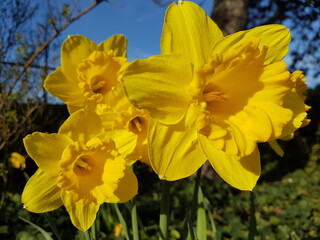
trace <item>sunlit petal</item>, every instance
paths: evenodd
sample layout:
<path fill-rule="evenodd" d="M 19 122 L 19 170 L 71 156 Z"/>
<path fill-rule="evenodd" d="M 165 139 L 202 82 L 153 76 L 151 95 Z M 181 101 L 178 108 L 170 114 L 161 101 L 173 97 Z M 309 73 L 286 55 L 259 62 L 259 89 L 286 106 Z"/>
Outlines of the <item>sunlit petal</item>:
<path fill-rule="evenodd" d="M 220 150 L 214 148 L 206 137 L 199 135 L 199 141 L 203 150 L 206 154 L 210 163 L 221 178 L 225 180 L 229 184 L 234 187 L 241 190 L 252 190 L 256 184 L 261 172 L 260 161 L 260 156 L 257 147 L 251 155 L 244 157 L 231 156 Z"/>
<path fill-rule="evenodd" d="M 145 108 L 150 111 L 152 117 L 163 123 L 171 124 L 176 123 L 181 120 L 184 115 L 189 104 L 190 96 L 187 87 L 192 78 L 192 69 L 187 59 L 179 55 L 160 55 L 141 60 L 137 60 L 127 66 L 122 79 L 125 91 L 130 101 L 138 108 Z"/>
<path fill-rule="evenodd" d="M 195 173 L 202 164 L 206 161 L 206 157 L 203 153 L 197 140 L 198 136 L 196 122 L 197 118 L 195 112 L 191 107 L 184 118 L 178 124 L 172 125 L 165 125 L 158 123 L 155 121 L 151 121 L 149 133 L 149 153 L 151 165 L 154 170 L 158 175 L 160 179 L 171 181 L 187 177 Z"/>
<path fill-rule="evenodd" d="M 27 152 L 30 157 L 34 160 L 39 167 L 41 169 L 51 176 L 57 176 L 59 171 L 58 165 L 65 147 L 73 142 L 68 136 L 63 135 L 55 133 L 51 134 L 37 132 L 33 132 L 35 133 L 26 136 L 23 141 Z"/>
<path fill-rule="evenodd" d="M 126 57 L 127 53 L 127 40 L 125 36 L 120 34 L 119 34 L 111 36 L 111 37 L 105 41 L 104 41 L 99 44 L 98 45 L 98 49 L 102 51 L 106 51 L 107 52 L 111 50 L 113 51 L 114 56 L 121 57 Z"/>
<path fill-rule="evenodd" d="M 188 56 L 196 68 L 204 64 L 208 57 L 211 47 L 223 37 L 222 33 L 215 23 L 208 17 L 202 8 L 193 2 L 185 1 L 186 2 L 173 3 L 168 7 L 165 18 L 161 42 L 161 50 L 163 54 L 174 53 L 180 53 Z"/>
<path fill-rule="evenodd" d="M 284 100 L 284 107 L 289 109 L 292 110 L 293 114 L 292 119 L 284 128 L 281 136 L 284 137 L 294 132 L 299 128 L 302 126 L 303 122 L 307 115 L 304 102 L 298 94 L 294 92 L 289 92 L 286 96 Z"/>
<path fill-rule="evenodd" d="M 63 123 L 59 130 L 59 134 L 67 135 L 69 137 L 75 141 L 79 141 L 80 142 L 85 143 L 91 139 L 92 138 L 101 135 L 103 135 L 104 131 L 103 130 L 103 126 L 101 120 L 97 114 L 95 112 L 87 110 L 88 111 L 82 110 L 80 110 L 70 115 L 68 119 Z"/>
<path fill-rule="evenodd" d="M 95 220 L 97 212 L 98 212 L 100 205 L 97 205 L 93 203 L 87 205 L 83 204 L 83 200 L 77 201 L 76 202 L 72 193 L 66 191 L 62 191 L 61 196 L 61 197 L 66 208 L 70 216 L 73 225 L 79 229 L 79 230 L 84 231 L 88 230 L 91 227 Z"/>
<path fill-rule="evenodd" d="M 77 66 L 82 60 L 87 58 L 93 51 L 97 49 L 97 45 L 94 42 L 87 38 L 81 35 L 72 35 L 67 38 L 63 43 L 61 49 L 61 64 L 63 72 L 69 77 L 75 80 L 77 79 Z"/>
<path fill-rule="evenodd" d="M 265 46 L 269 47 L 266 55 L 265 64 L 269 64 L 275 62 L 280 61 L 284 58 L 288 51 L 288 45 L 291 39 L 290 33 L 288 29 L 282 25 L 271 24 L 273 25 L 269 25 L 261 26 L 248 30 L 238 32 L 225 37 L 217 44 L 211 49 L 212 53 L 222 53 L 231 48 L 236 48 L 240 46 L 251 38 L 256 37 L 262 38 L 258 48 L 262 49 Z"/>
<path fill-rule="evenodd" d="M 22 203 L 24 204 L 24 208 L 31 212 L 40 213 L 51 211 L 56 209 L 63 205 L 62 201 L 60 197 L 60 188 L 56 186 L 57 178 L 49 175 L 39 168 L 34 175 L 29 179 L 26 185 L 22 194 Z"/>
<path fill-rule="evenodd" d="M 47 76 L 44 82 L 44 88 L 51 94 L 56 97 L 60 99 L 65 103 L 76 107 L 77 106 L 83 106 L 84 102 L 84 97 L 82 93 L 82 90 L 76 85 L 78 85 L 78 81 L 77 76 L 73 76 L 67 75 L 63 72 L 61 67 L 58 67 L 56 70 Z"/>

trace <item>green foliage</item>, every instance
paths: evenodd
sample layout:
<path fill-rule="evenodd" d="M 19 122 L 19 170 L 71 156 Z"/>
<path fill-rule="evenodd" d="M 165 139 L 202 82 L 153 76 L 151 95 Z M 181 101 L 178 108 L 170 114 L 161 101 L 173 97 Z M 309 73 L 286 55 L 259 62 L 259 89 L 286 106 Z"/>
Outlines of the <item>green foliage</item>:
<path fill-rule="evenodd" d="M 282 176 L 279 180 L 262 180 L 253 191 L 255 197 L 250 199 L 250 192 L 241 192 L 230 187 L 215 175 L 213 179 L 203 178 L 201 182 L 201 192 L 199 190 L 198 231 L 201 227 L 201 222 L 206 221 L 207 229 L 200 239 L 248 239 L 250 224 L 253 215 L 256 222 L 254 235 L 252 239 L 259 240 L 288 239 L 292 240 L 309 239 L 317 239 L 320 235 L 320 169 L 318 158 L 311 157 L 305 166 Z M 36 214 L 30 213 L 23 209 L 20 201 L 21 189 L 3 192 L 0 213 L 0 239 L 44 239 L 44 234 L 53 239 L 116 239 L 126 239 L 124 231 L 118 238 L 114 234 L 114 228 L 119 222 L 119 213 L 126 221 L 129 239 L 132 239 L 130 212 L 131 208 L 130 203 L 118 205 L 118 210 L 111 204 L 102 205 L 94 225 L 87 233 L 81 233 L 73 227 L 66 212 L 63 208 L 46 214 Z M 158 239 L 158 224 L 159 202 L 161 187 L 156 175 L 149 168 L 139 163 L 135 169 L 139 177 L 140 185 L 139 194 L 136 198 L 140 239 Z M 171 211 L 169 229 L 169 239 L 181 239 L 185 220 L 191 207 L 194 183 L 194 176 L 174 183 L 171 188 Z M 269 159 L 271 167 L 266 163 L 265 167 L 268 174 L 273 170 L 274 160 Z M 197 220 L 192 223 L 196 232 Z M 251 203 L 255 208 L 254 212 Z"/>

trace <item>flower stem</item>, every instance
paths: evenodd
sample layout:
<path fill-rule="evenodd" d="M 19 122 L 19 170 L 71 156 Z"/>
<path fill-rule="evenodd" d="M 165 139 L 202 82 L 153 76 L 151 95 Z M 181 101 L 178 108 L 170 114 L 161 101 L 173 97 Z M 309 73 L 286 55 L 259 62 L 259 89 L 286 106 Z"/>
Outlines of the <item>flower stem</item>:
<path fill-rule="evenodd" d="M 198 194 L 200 186 L 201 175 L 201 171 L 202 167 L 198 169 L 196 176 L 194 187 L 192 203 L 191 208 L 191 213 L 190 215 L 186 217 L 182 234 L 182 238 L 185 239 L 187 238 L 188 234 L 189 233 L 190 233 L 191 239 L 195 239 L 194 235 L 193 222 L 194 221 L 197 210 L 198 204 Z"/>
<path fill-rule="evenodd" d="M 160 218 L 159 222 L 160 228 L 160 235 L 159 239 L 162 240 L 167 240 L 168 238 L 168 223 L 169 219 L 170 201 L 170 189 L 171 183 L 167 181 L 163 180 L 162 183 L 161 203 L 160 204 Z"/>
<path fill-rule="evenodd" d="M 195 218 L 197 210 L 198 204 L 198 194 L 200 186 L 201 176 L 201 172 L 202 168 L 203 167 L 199 168 L 197 172 L 196 177 L 194 188 L 192 204 L 191 213 L 191 222 L 192 220 L 192 223 Z"/>
<path fill-rule="evenodd" d="M 122 215 L 120 210 L 119 209 L 118 204 L 113 204 L 114 207 L 116 211 L 116 213 L 120 222 L 122 225 L 125 236 L 125 238 L 126 240 L 130 240 L 130 238 L 128 232 L 127 225 Z"/>
<path fill-rule="evenodd" d="M 253 192 L 250 192 L 250 220 L 248 240 L 254 240 L 255 236 L 257 233 L 256 225 L 255 210 L 255 196 Z"/>
<path fill-rule="evenodd" d="M 133 240 L 139 240 L 139 232 L 138 228 L 137 211 L 136 206 L 135 199 L 132 199 L 131 202 L 131 214 L 132 226 L 133 236 Z"/>

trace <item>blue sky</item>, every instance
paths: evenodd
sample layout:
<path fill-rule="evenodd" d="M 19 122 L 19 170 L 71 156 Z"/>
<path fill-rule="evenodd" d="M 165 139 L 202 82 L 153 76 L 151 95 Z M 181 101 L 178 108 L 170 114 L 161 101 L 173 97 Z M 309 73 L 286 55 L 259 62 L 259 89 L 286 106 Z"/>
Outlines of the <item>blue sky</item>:
<path fill-rule="evenodd" d="M 102 3 L 86 15 L 74 23 L 62 33 L 61 38 L 64 39 L 69 35 L 78 34 L 82 34 L 97 43 L 105 40 L 115 34 L 124 34 L 128 40 L 128 57 L 130 61 L 139 58 L 146 58 L 152 55 L 159 54 L 160 50 L 159 46 L 162 28 L 162 25 L 166 7 L 161 7 L 157 5 L 151 0 L 110 0 L 114 3 L 122 7 L 118 7 L 107 3 Z M 203 3 L 202 7 L 210 14 L 213 4 L 213 0 L 196 0 L 197 3 Z M 92 0 L 82 0 L 81 4 L 83 7 L 88 6 L 92 3 Z"/>
<path fill-rule="evenodd" d="M 159 54 L 160 50 L 159 46 L 161 34 L 164 15 L 165 15 L 166 7 L 157 6 L 152 0 L 109 0 L 116 5 L 104 2 L 72 24 L 65 30 L 61 34 L 59 38 L 61 41 L 67 38 L 68 35 L 80 34 L 85 36 L 98 43 L 103 41 L 115 34 L 124 34 L 128 40 L 128 57 L 129 61 L 140 58 L 146 58 L 153 55 Z M 201 5 L 208 15 L 210 15 L 213 5 L 214 0 L 192 0 Z M 72 4 L 75 0 L 55 0 L 55 8 L 60 8 L 64 2 Z M 79 0 L 82 9 L 83 9 L 92 4 L 92 0 Z M 314 87 L 317 83 L 315 79 L 309 79 L 308 83 L 310 87 Z M 284 61 L 290 62 L 291 59 L 289 54 Z M 170 0 L 157 0 L 164 2 L 170 2 Z M 312 69 L 307 77 L 312 76 Z M 42 4 L 47 1 L 39 1 Z M 294 47 L 292 43 L 291 48 Z"/>

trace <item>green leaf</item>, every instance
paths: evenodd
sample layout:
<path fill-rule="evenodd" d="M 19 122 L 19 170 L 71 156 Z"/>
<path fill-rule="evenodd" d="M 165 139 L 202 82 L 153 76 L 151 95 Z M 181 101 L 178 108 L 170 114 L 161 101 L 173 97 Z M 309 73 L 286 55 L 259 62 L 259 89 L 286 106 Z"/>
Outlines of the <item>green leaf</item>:
<path fill-rule="evenodd" d="M 43 236 L 45 240 L 53 240 L 50 235 L 51 235 L 51 234 L 47 232 L 43 229 L 37 225 L 26 219 L 20 216 L 19 215 L 19 219 L 27 223 L 33 227 L 40 232 Z"/>

